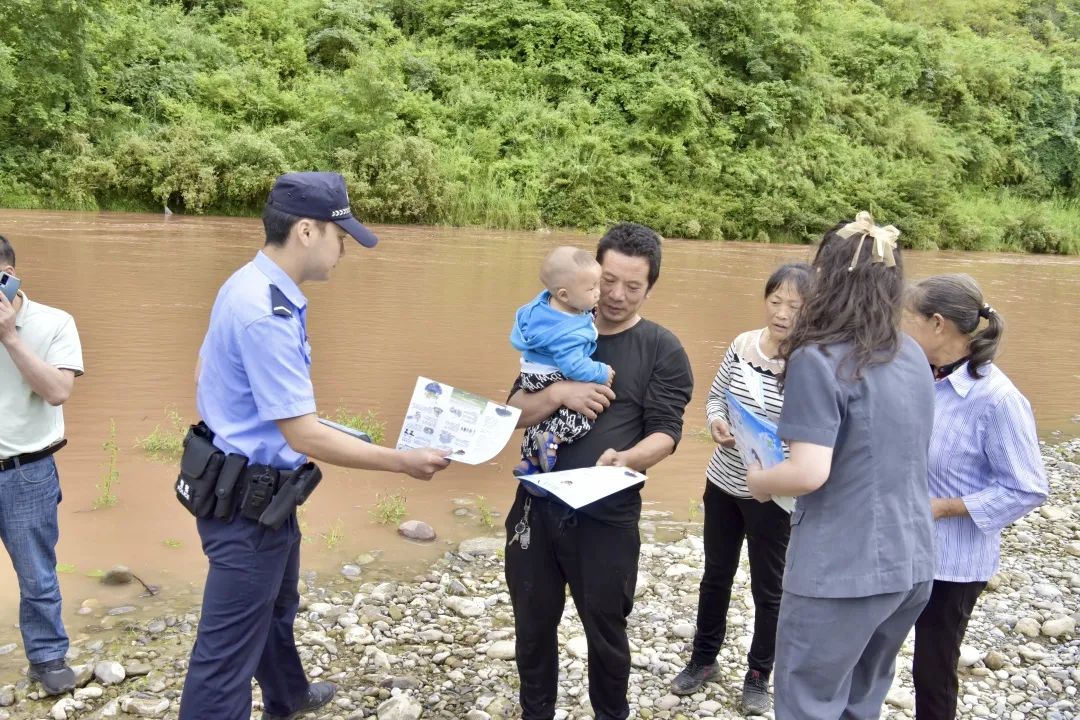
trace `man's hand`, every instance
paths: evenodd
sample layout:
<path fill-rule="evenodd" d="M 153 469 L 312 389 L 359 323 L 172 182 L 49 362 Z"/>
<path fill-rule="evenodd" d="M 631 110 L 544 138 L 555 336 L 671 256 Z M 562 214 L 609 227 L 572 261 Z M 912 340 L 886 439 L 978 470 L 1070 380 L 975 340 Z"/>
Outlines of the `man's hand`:
<path fill-rule="evenodd" d="M 613 449 L 609 448 L 602 453 L 596 463 L 597 466 L 612 466 L 625 467 L 627 464 L 625 456 L 625 452 L 621 453 Z"/>
<path fill-rule="evenodd" d="M 561 405 L 582 414 L 591 421 L 596 419 L 600 413 L 607 409 L 615 398 L 615 394 L 611 388 L 600 384 L 571 381 L 564 381 L 555 385 L 559 393 L 558 398 Z"/>
<path fill-rule="evenodd" d="M 726 448 L 731 448 L 735 447 L 736 442 L 734 437 L 727 422 L 721 419 L 717 419 L 711 423 L 710 430 L 713 440 L 719 445 Z"/>
<path fill-rule="evenodd" d="M 450 463 L 449 455 L 451 451 L 442 449 L 419 448 L 402 451 L 403 472 L 412 477 L 419 480 L 430 480 L 436 472 L 446 468 Z"/>
<path fill-rule="evenodd" d="M 14 307 L 4 294 L 0 291 L 0 343 L 7 344 L 9 340 L 17 336 L 16 325 L 16 312 Z"/>

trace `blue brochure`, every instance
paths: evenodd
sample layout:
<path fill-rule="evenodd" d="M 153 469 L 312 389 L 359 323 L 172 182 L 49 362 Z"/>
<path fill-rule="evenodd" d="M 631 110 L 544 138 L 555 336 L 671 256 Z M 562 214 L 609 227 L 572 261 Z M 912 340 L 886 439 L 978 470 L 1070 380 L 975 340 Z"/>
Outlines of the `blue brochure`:
<path fill-rule="evenodd" d="M 785 460 L 784 447 L 778 434 L 776 425 L 770 421 L 760 418 L 748 408 L 729 390 L 725 390 L 728 412 L 728 419 L 731 432 L 736 440 L 736 448 L 740 454 L 745 465 L 759 464 L 763 468 L 771 467 Z M 776 496 L 772 500 L 789 512 L 793 510 L 795 502 L 793 498 Z"/>

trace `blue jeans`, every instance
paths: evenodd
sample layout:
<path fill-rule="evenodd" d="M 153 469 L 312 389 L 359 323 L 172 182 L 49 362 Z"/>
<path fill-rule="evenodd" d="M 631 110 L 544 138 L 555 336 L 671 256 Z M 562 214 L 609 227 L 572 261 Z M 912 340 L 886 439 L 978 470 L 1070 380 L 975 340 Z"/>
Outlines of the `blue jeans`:
<path fill-rule="evenodd" d="M 0 537 L 12 561 L 20 589 L 20 626 L 27 658 L 34 664 L 65 658 L 69 645 L 61 615 L 61 596 L 57 574 L 55 549 L 59 533 L 57 507 L 62 498 L 56 465 L 52 456 L 20 467 L 0 472 Z"/>

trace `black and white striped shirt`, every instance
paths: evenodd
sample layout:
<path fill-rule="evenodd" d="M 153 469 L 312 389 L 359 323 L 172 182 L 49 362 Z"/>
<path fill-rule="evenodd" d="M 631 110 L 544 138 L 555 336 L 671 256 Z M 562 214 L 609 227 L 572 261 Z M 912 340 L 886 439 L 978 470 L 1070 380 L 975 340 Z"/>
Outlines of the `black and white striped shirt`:
<path fill-rule="evenodd" d="M 761 418 L 777 423 L 782 409 L 783 397 L 779 384 L 779 377 L 783 369 L 782 362 L 766 356 L 759 345 L 764 328 L 740 334 L 728 349 L 712 384 L 706 403 L 706 413 L 710 429 L 715 419 L 729 422 L 724 390 L 728 389 L 748 408 Z M 733 497 L 750 498 L 746 482 L 746 469 L 737 449 L 718 446 L 706 469 L 706 479 Z"/>

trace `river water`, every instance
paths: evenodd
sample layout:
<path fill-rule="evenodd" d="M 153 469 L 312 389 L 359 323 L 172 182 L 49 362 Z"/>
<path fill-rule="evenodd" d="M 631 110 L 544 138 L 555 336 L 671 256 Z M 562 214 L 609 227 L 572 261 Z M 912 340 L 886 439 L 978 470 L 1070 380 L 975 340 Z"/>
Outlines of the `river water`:
<path fill-rule="evenodd" d="M 70 445 L 57 456 L 63 485 L 58 556 L 69 631 L 74 639 L 100 629 L 100 621 L 74 615 L 82 600 L 93 597 L 106 607 L 137 605 L 141 616 L 196 604 L 206 567 L 192 520 L 172 494 L 175 465 L 152 461 L 135 443 L 159 426 L 168 427 L 167 409 L 194 418 L 193 368 L 218 286 L 262 246 L 259 219 L 0 210 L 0 231 L 17 246 L 19 272 L 29 297 L 73 313 L 82 339 L 86 369 L 64 409 Z M 307 286 L 314 386 L 321 410 L 375 411 L 386 424 L 386 444 L 394 443 L 418 374 L 502 401 L 516 374 L 517 357 L 507 340 L 514 310 L 536 294 L 541 257 L 556 243 L 593 247 L 596 236 L 376 225 L 381 242 L 373 251 L 350 244 L 330 283 Z M 497 529 L 514 491 L 517 438 L 492 462 L 479 467 L 455 465 L 427 484 L 391 474 L 324 467 L 326 477 L 301 514 L 306 536 L 302 568 L 325 577 L 363 553 L 375 553 L 378 562 L 364 568 L 365 578 L 414 572 L 462 538 L 493 533 L 483 522 L 481 508 L 491 509 Z M 676 332 L 689 353 L 697 382 L 678 453 L 654 469 L 643 493 L 648 508 L 689 520 L 703 488 L 703 471 L 713 447 L 702 432 L 707 389 L 730 339 L 762 323 L 762 282 L 779 262 L 810 259 L 809 246 L 665 241 L 662 275 L 642 313 Z M 909 278 L 956 270 L 973 274 L 1009 325 L 999 364 L 1033 404 L 1041 436 L 1076 435 L 1080 403 L 1080 258 L 997 254 L 909 252 L 906 256 Z M 398 537 L 395 526 L 379 524 L 370 517 L 378 494 L 404 493 L 408 518 L 428 521 L 440 535 L 435 543 L 421 546 Z M 0 562 L 0 644 L 17 641 L 17 587 L 7 558 Z M 105 588 L 95 575 L 119 562 L 162 591 L 156 599 L 139 598 L 139 585 Z M 93 509 L 108 459 L 104 446 L 114 422 L 117 453 L 116 506 Z M 19 647 L 0 664 L 23 662 Z M 468 516 L 453 514 L 464 503 L 472 503 Z"/>

